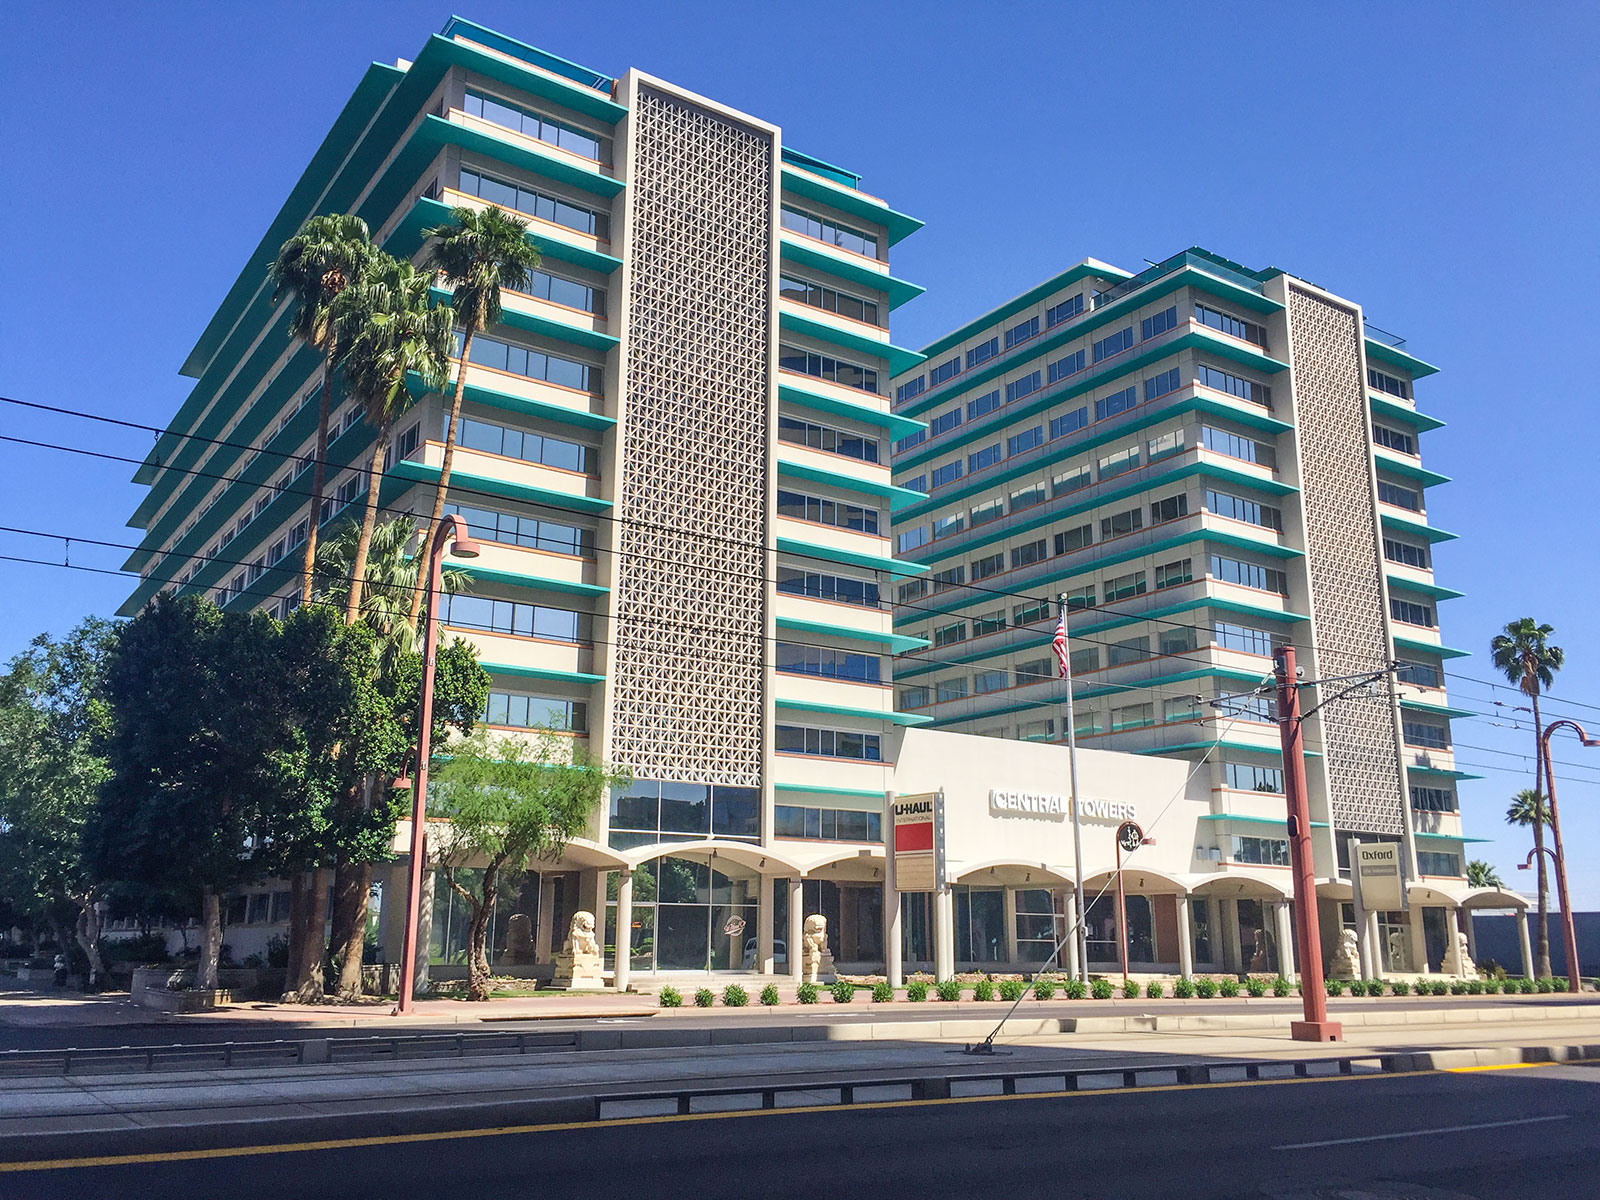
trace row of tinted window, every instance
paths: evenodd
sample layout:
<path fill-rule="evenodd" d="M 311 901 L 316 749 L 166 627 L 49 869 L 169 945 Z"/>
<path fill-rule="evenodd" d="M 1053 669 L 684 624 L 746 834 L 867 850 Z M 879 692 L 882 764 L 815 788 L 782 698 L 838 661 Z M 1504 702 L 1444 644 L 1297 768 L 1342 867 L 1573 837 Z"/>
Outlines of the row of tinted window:
<path fill-rule="evenodd" d="M 487 725 L 518 728 L 558 730 L 579 733 L 587 733 L 587 704 L 581 701 L 515 692 L 491 690 L 482 719 Z"/>
<path fill-rule="evenodd" d="M 780 297 L 877 326 L 879 322 L 877 303 L 827 286 L 790 276 L 781 276 L 779 283 Z"/>
<path fill-rule="evenodd" d="M 874 509 L 821 497 L 811 496 L 781 488 L 778 492 L 778 512 L 780 516 L 819 523 L 875 535 L 879 530 L 880 513 Z"/>
<path fill-rule="evenodd" d="M 527 286 L 522 289 L 522 293 L 570 308 L 588 312 L 597 316 L 604 316 L 606 311 L 606 294 L 603 290 L 541 270 L 530 271 Z"/>
<path fill-rule="evenodd" d="M 878 240 L 875 235 L 786 204 L 782 206 L 781 221 L 784 228 L 871 258 L 878 258 Z"/>
<path fill-rule="evenodd" d="M 879 585 L 874 581 L 780 565 L 778 571 L 777 590 L 784 593 L 865 607 L 878 607 L 880 599 Z"/>
<path fill-rule="evenodd" d="M 881 761 L 881 736 L 877 734 L 779 724 L 774 731 L 776 752 L 877 761 Z"/>
<path fill-rule="evenodd" d="M 878 370 L 826 355 L 783 344 L 780 348 L 779 369 L 816 377 L 875 394 L 878 392 Z"/>
<path fill-rule="evenodd" d="M 853 681 L 875 683 L 881 682 L 881 658 L 876 655 L 843 650 L 837 648 L 799 643 L 778 642 L 776 653 L 776 669 L 782 672 Z"/>
<path fill-rule="evenodd" d="M 532 187 L 497 178 L 463 166 L 459 174 L 458 190 L 504 208 L 511 209 L 604 240 L 609 239 L 609 214 L 591 209 Z"/>
<path fill-rule="evenodd" d="M 473 340 L 469 361 L 473 364 L 598 395 L 603 388 L 601 367 L 511 343 L 479 333 Z M 456 349 L 458 356 L 463 338 L 457 333 Z"/>
<path fill-rule="evenodd" d="M 760 792 L 757 788 L 644 780 L 637 780 L 612 794 L 610 809 L 611 829 L 678 836 L 755 838 L 760 834 Z"/>
<path fill-rule="evenodd" d="M 774 835 L 782 838 L 875 842 L 882 842 L 882 817 L 880 813 L 787 805 L 776 805 L 774 812 Z"/>
<path fill-rule="evenodd" d="M 590 558 L 595 556 L 595 531 L 565 522 L 510 513 L 452 502 L 445 505 L 443 513 L 461 515 L 473 537 L 480 540 Z"/>
<path fill-rule="evenodd" d="M 592 475 L 598 474 L 598 452 L 592 447 L 471 418 L 461 418 L 458 424 L 458 443 L 464 448 L 477 450 L 566 470 Z"/>
<path fill-rule="evenodd" d="M 592 614 L 540 605 L 458 594 L 445 597 L 441 606 L 440 621 L 448 626 L 583 644 L 591 639 Z"/>
<path fill-rule="evenodd" d="M 778 436 L 780 440 L 858 459 L 865 462 L 876 463 L 880 462 L 880 447 L 878 439 L 787 416 L 779 416 Z"/>
<path fill-rule="evenodd" d="M 610 139 L 520 105 L 469 89 L 464 96 L 464 111 L 469 114 L 516 131 L 598 162 L 608 162 L 610 157 Z"/>

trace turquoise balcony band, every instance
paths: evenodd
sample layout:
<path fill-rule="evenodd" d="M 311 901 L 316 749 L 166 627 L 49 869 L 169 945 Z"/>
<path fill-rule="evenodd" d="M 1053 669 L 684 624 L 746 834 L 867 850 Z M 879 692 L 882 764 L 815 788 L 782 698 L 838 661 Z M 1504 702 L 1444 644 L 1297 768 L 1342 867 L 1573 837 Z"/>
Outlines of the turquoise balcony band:
<path fill-rule="evenodd" d="M 1365 339 L 1365 348 L 1367 357 L 1389 365 L 1396 366 L 1410 373 L 1413 379 L 1420 379 L 1438 372 L 1437 367 L 1409 354 L 1401 348 L 1386 343 L 1369 335 Z"/>
<path fill-rule="evenodd" d="M 450 563 L 451 568 L 463 572 L 475 581 L 557 592 L 591 598 L 607 595 L 609 589 L 598 585 L 562 580 L 521 571 L 493 569 L 481 566 L 476 562 Z"/>
<path fill-rule="evenodd" d="M 1445 427 L 1446 422 L 1421 413 L 1411 406 L 1399 402 L 1378 393 L 1369 391 L 1368 396 L 1369 406 L 1376 419 L 1398 422 L 1409 426 L 1420 432 L 1426 432 Z"/>
<path fill-rule="evenodd" d="M 1405 517 L 1394 512 L 1385 510 L 1380 512 L 1381 523 L 1386 528 L 1424 538 L 1431 543 L 1453 540 L 1459 535 L 1428 525 L 1424 519 Z"/>
<path fill-rule="evenodd" d="M 1391 590 L 1404 591 L 1427 596 L 1436 600 L 1445 600 L 1463 597 L 1466 593 L 1427 582 L 1416 581 L 1391 574 L 1385 577 Z"/>
<path fill-rule="evenodd" d="M 1440 704 L 1436 704 L 1409 697 L 1402 697 L 1399 702 L 1401 710 L 1454 718 L 1468 718 L 1480 715 L 1476 711 Z"/>
<path fill-rule="evenodd" d="M 1451 834 L 1417 831 L 1412 835 L 1418 840 L 1436 840 L 1467 843 L 1485 843 L 1493 840 L 1492 839 L 1469 837 L 1459 834 Z"/>
<path fill-rule="evenodd" d="M 807 387 L 802 383 L 786 378 L 779 384 L 779 398 L 784 405 L 814 412 L 827 416 L 838 416 L 863 422 L 885 430 L 895 439 L 927 430 L 926 423 L 905 418 L 886 409 L 849 401 Z"/>
<path fill-rule="evenodd" d="M 1394 641 L 1397 651 L 1414 654 L 1418 653 L 1434 655 L 1444 659 L 1458 658 L 1470 656 L 1472 652 L 1418 640 L 1395 636 Z"/>
<path fill-rule="evenodd" d="M 466 492 L 488 494 L 554 508 L 591 514 L 603 512 L 612 507 L 611 501 L 589 496 L 574 495 L 554 490 L 471 473 L 457 468 L 451 472 L 451 486 Z M 435 484 L 441 472 L 439 467 L 405 459 L 391 468 L 389 475 L 414 483 Z"/>
<path fill-rule="evenodd" d="M 510 676 L 554 682 L 571 683 L 590 685 L 604 682 L 604 675 L 590 673 L 505 664 L 480 660 L 480 665 L 492 675 Z M 463 630 L 468 633 L 475 632 L 470 630 Z"/>
<path fill-rule="evenodd" d="M 923 227 L 924 222 L 893 209 L 880 200 L 784 163 L 781 173 L 782 190 L 803 201 L 809 200 L 829 206 L 856 218 L 884 227 L 888 235 L 888 244 L 892 246 Z"/>
<path fill-rule="evenodd" d="M 1143 756 L 1159 755 L 1200 750 L 1222 749 L 1234 752 L 1262 754 L 1282 759 L 1281 747 L 1277 745 L 1264 746 L 1243 742 L 1221 740 L 1217 741 L 1197 741 L 1171 746 L 1150 747 L 1132 750 L 1131 753 Z M 1304 754 L 1304 758 L 1313 759 L 1322 757 L 1321 752 L 1308 750 Z M 1274 728 L 1273 737 L 1278 737 Z"/>
<path fill-rule="evenodd" d="M 891 310 L 924 293 L 924 288 L 849 259 L 843 254 L 830 254 L 803 242 L 799 236 L 785 232 L 780 234 L 780 261 L 784 264 L 827 273 L 852 284 L 884 292 Z"/>
<path fill-rule="evenodd" d="M 547 226 L 529 229 L 527 240 L 539 250 L 543 258 L 565 262 L 607 275 L 612 274 L 621 268 L 621 259 L 565 240 L 558 230 Z M 409 257 L 422 245 L 422 232 L 428 228 L 451 223 L 452 207 L 441 201 L 418 197 L 384 246 L 389 252 L 400 256 Z"/>
<path fill-rule="evenodd" d="M 575 315 L 571 321 L 554 319 L 520 308 L 522 301 L 517 293 L 503 292 L 501 324 L 560 341 L 598 351 L 607 351 L 620 343 L 618 338 L 578 323 L 583 319 Z M 451 293 L 448 288 L 437 286 L 430 289 L 430 297 L 435 305 L 451 303 Z"/>
<path fill-rule="evenodd" d="M 812 563 L 843 563 L 890 574 L 898 578 L 910 577 L 926 572 L 929 568 L 920 564 L 911 563 L 889 557 L 839 549 L 832 546 L 783 537 L 778 537 L 775 547 L 779 553 L 801 557 Z"/>
<path fill-rule="evenodd" d="M 579 428 L 602 432 L 615 425 L 616 419 L 606 415 L 527 398 L 469 382 L 465 390 L 465 399 L 476 404 Z M 407 378 L 408 391 L 419 399 L 427 394 L 419 376 L 411 372 Z M 453 395 L 454 379 L 446 385 L 446 395 Z"/>
<path fill-rule="evenodd" d="M 855 355 L 864 355 L 887 362 L 891 374 L 897 374 L 921 364 L 925 360 L 921 354 L 867 335 L 787 311 L 780 311 L 779 318 L 780 330 L 812 338 L 843 349 Z"/>
<path fill-rule="evenodd" d="M 773 785 L 776 792 L 831 796 L 884 799 L 884 792 L 880 790 L 862 789 L 777 782 Z"/>
<path fill-rule="evenodd" d="M 883 482 L 873 481 L 788 460 L 780 456 L 776 463 L 779 475 L 811 481 L 889 501 L 891 510 L 898 510 L 923 499 L 925 494 Z"/>
<path fill-rule="evenodd" d="M 550 99 L 613 124 L 626 114 L 626 107 L 609 100 L 615 79 L 468 20 L 453 16 L 438 37 L 431 39 L 423 54 L 433 50 L 435 41 L 442 43 L 450 62 L 506 84 Z M 523 61 L 539 70 L 525 70 L 504 61 L 503 54 Z M 489 54 L 475 46 L 453 40 L 457 35 L 500 54 Z"/>
<path fill-rule="evenodd" d="M 793 700 L 780 697 L 774 699 L 774 706 L 781 710 L 809 713 L 826 716 L 837 716 L 867 720 L 883 721 L 902 726 L 915 726 L 929 723 L 930 718 L 891 710 L 866 709 L 816 702 Z"/>
<path fill-rule="evenodd" d="M 1380 447 L 1375 447 L 1374 458 L 1378 470 L 1401 476 L 1415 481 L 1425 488 L 1436 486 L 1451 482 L 1451 477 L 1422 468 L 1420 464 L 1387 452 Z"/>
<path fill-rule="evenodd" d="M 1483 776 L 1453 769 L 1411 764 L 1407 764 L 1405 769 L 1408 775 L 1415 775 L 1436 778 L 1445 778 L 1459 780 L 1481 780 Z"/>
<path fill-rule="evenodd" d="M 781 631 L 822 636 L 883 646 L 891 653 L 898 654 L 928 647 L 930 643 L 926 639 L 891 633 L 870 631 L 781 616 L 777 618 L 777 628 Z"/>
<path fill-rule="evenodd" d="M 1287 813 L 1284 818 L 1271 817 L 1249 816 L 1234 813 L 1222 812 L 1201 815 L 1199 819 L 1203 821 L 1220 821 L 1275 825 L 1287 828 Z M 1312 821 L 1311 826 L 1315 828 L 1329 828 L 1328 823 Z"/>

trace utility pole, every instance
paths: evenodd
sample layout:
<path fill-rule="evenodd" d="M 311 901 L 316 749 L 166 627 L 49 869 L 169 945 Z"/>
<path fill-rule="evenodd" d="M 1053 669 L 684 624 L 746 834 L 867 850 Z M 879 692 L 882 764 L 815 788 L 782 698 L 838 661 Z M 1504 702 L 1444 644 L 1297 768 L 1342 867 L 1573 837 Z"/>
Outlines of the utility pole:
<path fill-rule="evenodd" d="M 1291 1023 L 1292 1039 L 1318 1042 L 1342 1040 L 1342 1026 L 1328 1019 L 1312 847 L 1299 696 L 1298 673 L 1293 645 L 1282 645 L 1274 648 L 1274 667 L 1278 691 L 1278 718 L 1281 740 L 1289 842 L 1294 889 L 1294 924 L 1299 943 L 1300 982 L 1305 1019 Z"/>
<path fill-rule="evenodd" d="M 1059 595 L 1059 619 L 1064 647 L 1060 659 L 1062 671 L 1066 681 L 1065 717 L 1068 752 L 1070 800 L 1074 847 L 1075 925 L 1071 931 L 1076 949 L 1077 977 L 1087 985 L 1087 915 L 1084 908 L 1083 863 L 1073 695 L 1074 684 L 1070 661 L 1070 644 L 1068 640 L 1068 598 L 1064 592 Z"/>

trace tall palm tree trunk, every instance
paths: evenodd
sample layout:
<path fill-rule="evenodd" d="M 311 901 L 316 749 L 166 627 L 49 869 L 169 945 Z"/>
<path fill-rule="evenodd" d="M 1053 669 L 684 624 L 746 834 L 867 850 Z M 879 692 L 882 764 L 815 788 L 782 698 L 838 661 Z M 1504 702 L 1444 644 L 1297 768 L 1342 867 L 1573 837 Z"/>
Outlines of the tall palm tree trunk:
<path fill-rule="evenodd" d="M 325 361 L 320 395 L 318 427 L 314 456 L 310 514 L 303 561 L 301 603 L 310 604 L 313 588 L 313 574 L 320 512 L 323 496 L 336 346 L 330 343 Z"/>
<path fill-rule="evenodd" d="M 367 473 L 367 492 L 363 520 L 357 545 L 351 568 L 351 582 L 346 613 L 347 624 L 353 624 L 360 618 L 361 602 L 370 548 L 378 507 L 383 458 L 388 445 L 390 425 L 385 424 L 378 429 Z"/>
<path fill-rule="evenodd" d="M 451 474 L 460 412 L 463 403 L 467 364 L 476 329 L 469 325 L 464 328 L 463 344 L 457 365 L 457 374 L 452 403 L 446 427 L 442 462 L 430 516 L 422 531 L 422 537 L 417 550 L 419 563 L 426 563 L 434 530 L 441 519 Z M 419 569 L 417 585 L 413 591 L 409 613 L 409 621 L 413 629 L 417 629 L 421 608 L 427 588 L 427 578 L 424 567 Z"/>
<path fill-rule="evenodd" d="M 1540 804 L 1535 810 L 1533 827 L 1537 865 L 1537 915 L 1535 957 L 1536 977 L 1544 978 L 1552 975 L 1549 938 L 1548 883 L 1542 816 L 1548 803 L 1547 780 L 1550 768 L 1543 754 L 1542 725 L 1537 690 L 1531 696 L 1535 727 L 1536 753 L 1536 792 L 1540 794 Z"/>

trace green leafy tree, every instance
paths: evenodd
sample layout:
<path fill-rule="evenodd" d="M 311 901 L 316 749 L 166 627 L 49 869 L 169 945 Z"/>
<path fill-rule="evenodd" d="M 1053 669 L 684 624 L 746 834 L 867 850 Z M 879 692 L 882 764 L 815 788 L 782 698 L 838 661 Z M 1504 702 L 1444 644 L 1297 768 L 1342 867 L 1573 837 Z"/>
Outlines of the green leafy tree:
<path fill-rule="evenodd" d="M 1495 867 L 1486 861 L 1482 860 L 1470 860 L 1467 865 L 1467 883 L 1473 887 L 1489 887 L 1502 888 L 1504 884 Z"/>
<path fill-rule="evenodd" d="M 96 740 L 105 730 L 108 712 L 98 693 L 106 653 L 114 635 L 110 623 L 90 618 L 60 642 L 41 635 L 0 675 L 0 893 L 12 903 L 14 919 L 25 915 L 33 923 L 52 927 L 63 950 L 75 939 L 89 962 L 89 987 L 100 987 L 105 972 L 99 954 L 99 911 L 104 891 L 82 852 L 82 834 L 107 773 L 105 761 L 96 752 Z"/>
<path fill-rule="evenodd" d="M 1539 696 L 1553 686 L 1554 676 L 1564 665 L 1564 651 L 1549 640 L 1555 631 L 1553 626 L 1525 617 L 1508 623 L 1491 641 L 1491 654 L 1494 665 L 1530 699 L 1533 717 L 1536 767 L 1533 793 L 1546 794 L 1549 765 L 1545 760 L 1541 735 L 1543 729 Z M 1547 867 L 1543 851 L 1545 818 L 1531 820 L 1534 837 L 1538 890 L 1535 959 L 1537 977 L 1550 976 L 1548 893 Z"/>
<path fill-rule="evenodd" d="M 346 620 L 353 623 L 360 616 L 363 582 L 379 504 L 381 476 L 394 422 L 413 403 L 407 376 L 414 372 L 427 390 L 440 390 L 447 378 L 451 338 L 451 314 L 449 308 L 430 306 L 431 276 L 407 262 L 379 253 L 361 280 L 340 294 L 334 305 L 344 383 L 376 435 L 367 470 L 367 493 L 363 518 L 351 564 Z"/>
<path fill-rule="evenodd" d="M 299 303 L 290 324 L 290 335 L 323 354 L 323 373 L 313 465 L 308 527 L 303 559 L 301 599 L 304 604 L 311 600 L 320 511 L 322 504 L 334 375 L 340 353 L 338 329 L 333 308 L 339 296 L 362 278 L 375 254 L 366 222 L 348 213 L 308 217 L 297 233 L 283 244 L 269 274 L 275 285 L 274 301 L 291 294 Z"/>
<path fill-rule="evenodd" d="M 425 230 L 424 236 L 432 240 L 426 264 L 443 276 L 453 289 L 451 308 L 462 333 L 452 402 L 446 426 L 442 461 L 429 520 L 423 528 L 422 555 L 442 515 L 451 475 L 459 416 L 464 396 L 467 368 L 475 335 L 501 320 L 501 290 L 526 291 L 530 285 L 530 275 L 541 263 L 540 251 L 527 240 L 527 222 L 498 208 L 479 210 L 459 206 L 452 211 L 452 222 Z M 410 601 L 409 621 L 415 627 L 423 599 L 422 590 L 414 590 Z"/>
<path fill-rule="evenodd" d="M 468 999 L 488 1000 L 491 976 L 486 947 L 487 925 L 502 885 L 519 878 L 532 858 L 557 859 L 568 842 L 590 827 L 608 787 L 627 782 L 627 776 L 588 758 L 566 739 L 547 732 L 527 738 L 489 737 L 483 732 L 451 744 L 430 788 L 429 815 L 444 819 L 429 829 L 446 882 L 471 908 L 468 944 Z M 475 887 L 467 886 L 462 868 L 477 867 Z"/>

